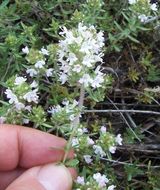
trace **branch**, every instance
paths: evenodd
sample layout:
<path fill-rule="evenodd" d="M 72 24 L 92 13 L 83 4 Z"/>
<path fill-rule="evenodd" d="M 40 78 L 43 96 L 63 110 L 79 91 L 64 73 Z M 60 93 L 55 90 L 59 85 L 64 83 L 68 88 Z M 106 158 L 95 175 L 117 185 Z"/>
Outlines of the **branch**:
<path fill-rule="evenodd" d="M 63 159 L 63 163 L 66 161 L 69 151 L 72 145 L 72 140 L 75 135 L 76 132 L 79 126 L 80 121 L 79 120 L 81 113 L 79 113 L 75 118 L 72 124 L 70 125 L 72 125 L 72 129 L 73 129 L 70 136 L 69 140 L 66 147 L 66 151 Z M 84 86 L 81 86 L 80 93 L 79 103 L 78 106 L 80 110 L 82 110 L 84 99 L 85 91 Z"/>
<path fill-rule="evenodd" d="M 114 110 L 108 109 L 110 110 L 85 110 L 82 112 L 87 113 L 138 113 L 147 114 L 160 115 L 160 112 L 151 111 L 139 110 Z"/>

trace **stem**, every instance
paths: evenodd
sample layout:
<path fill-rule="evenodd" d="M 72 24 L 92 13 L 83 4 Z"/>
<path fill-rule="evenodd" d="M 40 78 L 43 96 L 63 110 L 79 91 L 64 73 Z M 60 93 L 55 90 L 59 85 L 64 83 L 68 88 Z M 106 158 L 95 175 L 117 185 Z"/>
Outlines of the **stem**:
<path fill-rule="evenodd" d="M 72 144 L 72 140 L 75 135 L 76 132 L 79 126 L 80 121 L 80 117 L 81 113 L 79 113 L 75 118 L 72 123 L 71 125 L 73 130 L 72 131 L 69 139 L 67 144 L 65 154 L 63 159 L 63 163 L 65 163 L 66 160 L 69 153 L 69 151 L 71 148 Z M 80 95 L 79 102 L 78 106 L 80 110 L 81 110 L 83 106 L 84 100 L 85 91 L 84 86 L 81 86 L 80 91 Z"/>

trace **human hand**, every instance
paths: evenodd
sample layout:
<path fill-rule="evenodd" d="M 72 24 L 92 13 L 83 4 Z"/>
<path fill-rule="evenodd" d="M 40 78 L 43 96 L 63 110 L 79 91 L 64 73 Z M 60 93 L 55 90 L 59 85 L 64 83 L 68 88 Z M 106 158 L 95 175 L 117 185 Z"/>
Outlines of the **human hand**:
<path fill-rule="evenodd" d="M 63 149 L 66 143 L 64 139 L 33 129 L 28 128 L 20 126 L 8 125 L 0 125 L 0 190 L 55 190 L 71 190 L 72 186 L 72 179 L 75 175 L 75 171 L 72 169 L 68 169 L 63 166 L 59 166 L 55 164 L 52 164 L 62 160 L 64 155 L 64 151 Z M 73 151 L 70 151 L 68 158 L 73 158 Z"/>

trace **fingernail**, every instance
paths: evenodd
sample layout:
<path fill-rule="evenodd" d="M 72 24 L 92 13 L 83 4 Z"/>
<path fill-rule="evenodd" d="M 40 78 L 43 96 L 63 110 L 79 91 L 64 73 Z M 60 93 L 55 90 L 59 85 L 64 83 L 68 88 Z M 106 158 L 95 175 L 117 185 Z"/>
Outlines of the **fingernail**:
<path fill-rule="evenodd" d="M 66 167 L 62 165 L 57 166 L 59 165 L 48 164 L 40 169 L 37 176 L 37 179 L 42 185 L 46 190 L 71 190 L 72 186 L 72 178 L 70 173 Z"/>

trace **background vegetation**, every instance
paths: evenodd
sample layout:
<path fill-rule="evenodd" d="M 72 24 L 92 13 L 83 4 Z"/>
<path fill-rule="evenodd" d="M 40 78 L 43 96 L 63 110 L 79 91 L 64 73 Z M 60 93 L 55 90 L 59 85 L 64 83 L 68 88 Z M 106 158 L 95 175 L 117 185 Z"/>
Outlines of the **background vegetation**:
<path fill-rule="evenodd" d="M 160 176 L 160 111 L 159 113 L 160 105 L 160 32 L 159 12 L 151 13 L 155 19 L 145 23 L 140 22 L 137 18 L 135 13 L 136 9 L 132 10 L 127 0 L 105 0 L 103 6 L 99 6 L 100 1 L 92 0 L 88 1 L 78 0 L 31 0 L 3 0 L 0 6 L 0 101 L 1 103 L 0 116 L 3 116 L 5 109 L 5 103 L 6 97 L 4 94 L 6 87 L 6 81 L 13 76 L 17 74 L 22 74 L 27 67 L 25 58 L 21 50 L 26 45 L 35 49 L 39 49 L 50 44 L 56 44 L 60 39 L 59 35 L 60 27 L 63 26 L 70 28 L 76 27 L 78 23 L 83 21 L 86 24 L 94 24 L 98 30 L 104 31 L 106 40 L 105 48 L 104 65 L 105 72 L 113 76 L 113 85 L 104 96 L 104 100 L 96 104 L 90 100 L 86 100 L 88 107 L 92 109 L 101 110 L 99 113 L 87 113 L 83 119 L 90 128 L 96 131 L 99 123 L 103 123 L 108 129 L 117 133 L 121 133 L 124 139 L 123 145 L 119 147 L 112 160 L 105 160 L 101 167 L 105 167 L 118 189 L 133 190 L 160 190 L 160 184 L 159 180 Z M 50 84 L 52 91 L 52 95 L 49 101 L 55 104 L 69 95 L 65 86 L 57 86 Z M 40 105 L 45 106 L 46 89 L 42 89 Z M 46 131 L 52 131 L 46 127 L 39 125 L 39 129 Z M 109 112 L 105 112 L 105 110 L 115 110 L 115 113 Z M 50 66 L 54 66 L 51 62 Z M 61 93 L 61 98 L 58 94 Z"/>

